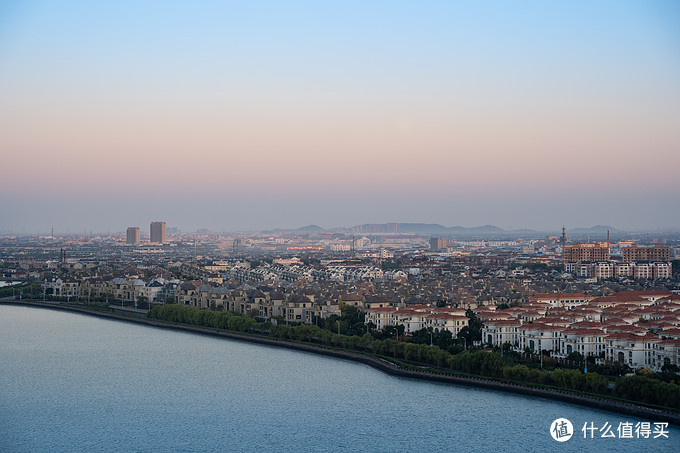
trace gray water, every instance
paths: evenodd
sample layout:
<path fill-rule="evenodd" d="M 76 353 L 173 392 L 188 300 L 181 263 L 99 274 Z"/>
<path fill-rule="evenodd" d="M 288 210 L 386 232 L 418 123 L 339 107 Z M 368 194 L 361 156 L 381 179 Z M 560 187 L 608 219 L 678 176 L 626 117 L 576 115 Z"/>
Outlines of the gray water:
<path fill-rule="evenodd" d="M 584 422 L 599 427 L 610 424 L 615 435 L 620 422 L 654 422 L 578 406 L 487 390 L 424 382 L 390 376 L 364 365 L 313 354 L 138 325 L 53 310 L 0 305 L 0 452 L 85 451 L 488 451 L 590 451 L 603 450 L 671 452 L 680 451 L 680 427 L 667 428 L 669 438 L 645 439 L 600 438 L 601 431 L 584 440 L 582 429 Z M 561 417 L 572 421 L 575 433 L 569 441 L 560 444 L 549 435 L 552 421 Z"/>

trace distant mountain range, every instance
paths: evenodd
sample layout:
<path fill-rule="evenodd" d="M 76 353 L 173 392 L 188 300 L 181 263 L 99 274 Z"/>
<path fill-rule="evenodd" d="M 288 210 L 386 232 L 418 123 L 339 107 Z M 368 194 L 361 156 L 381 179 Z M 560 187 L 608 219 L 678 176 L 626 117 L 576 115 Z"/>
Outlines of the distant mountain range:
<path fill-rule="evenodd" d="M 609 230 L 610 235 L 618 234 L 622 233 L 622 231 L 610 226 L 597 225 L 590 228 L 576 228 L 567 230 L 567 234 L 576 235 L 595 235 L 602 234 L 606 235 Z"/>
<path fill-rule="evenodd" d="M 476 227 L 466 227 L 456 226 L 448 227 L 438 224 L 412 223 L 389 223 L 387 224 L 366 224 L 353 227 L 352 230 L 365 233 L 401 233 L 424 234 L 442 234 L 447 235 L 458 234 L 463 235 L 494 234 L 502 234 L 508 232 L 494 225 L 487 225 Z"/>
<path fill-rule="evenodd" d="M 560 235 L 562 230 L 558 228 L 554 231 L 541 231 L 529 229 L 506 230 L 493 225 L 486 225 L 475 227 L 467 227 L 457 226 L 447 227 L 440 224 L 416 223 L 385 223 L 381 224 L 365 224 L 347 228 L 338 228 L 326 229 L 314 224 L 294 229 L 278 229 L 263 231 L 263 233 L 300 233 L 347 232 L 363 234 L 400 233 L 408 234 L 435 235 L 454 237 L 463 237 L 496 238 L 540 237 L 547 234 Z M 605 239 L 608 231 L 612 237 L 623 232 L 611 226 L 598 225 L 588 228 L 576 228 L 567 230 L 567 237 L 585 237 L 592 236 L 594 240 Z"/>
<path fill-rule="evenodd" d="M 261 231 L 265 234 L 282 233 L 309 233 L 322 232 L 329 231 L 317 225 L 309 225 L 294 229 L 288 229 L 276 228 L 276 229 Z"/>

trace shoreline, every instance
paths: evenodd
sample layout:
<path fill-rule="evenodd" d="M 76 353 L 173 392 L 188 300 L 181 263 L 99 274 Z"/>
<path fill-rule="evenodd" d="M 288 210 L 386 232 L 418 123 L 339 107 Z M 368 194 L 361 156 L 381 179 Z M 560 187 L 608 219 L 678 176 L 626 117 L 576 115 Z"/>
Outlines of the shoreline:
<path fill-rule="evenodd" d="M 574 394 L 566 390 L 547 389 L 518 384 L 497 381 L 489 378 L 460 376 L 415 370 L 405 369 L 388 360 L 362 353 L 281 339 L 214 329 L 185 324 L 178 324 L 141 317 L 136 313 L 125 315 L 114 312 L 95 311 L 85 308 L 53 303 L 2 300 L 0 304 L 42 308 L 67 311 L 154 327 L 183 331 L 216 337 L 225 338 L 319 354 L 363 363 L 390 375 L 428 381 L 494 390 L 559 401 L 668 423 L 680 426 L 680 413 L 676 413 L 597 397 Z"/>

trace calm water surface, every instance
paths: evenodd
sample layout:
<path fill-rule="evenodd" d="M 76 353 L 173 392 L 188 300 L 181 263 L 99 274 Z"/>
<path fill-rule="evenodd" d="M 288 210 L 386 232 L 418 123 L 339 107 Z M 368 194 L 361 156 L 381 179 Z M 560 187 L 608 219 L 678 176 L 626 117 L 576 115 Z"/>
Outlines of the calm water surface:
<path fill-rule="evenodd" d="M 593 451 L 602 450 L 680 452 L 680 428 L 668 427 L 668 439 L 602 439 L 598 430 L 594 439 L 584 439 L 581 429 L 586 422 L 599 426 L 613 425 L 615 434 L 620 422 L 652 421 L 572 405 L 492 391 L 416 381 L 389 376 L 364 365 L 301 352 L 136 325 L 70 313 L 28 307 L 0 306 L 0 452 L 77 451 L 490 451 Z M 571 420 L 576 432 L 569 442 L 557 443 L 549 433 L 551 421 L 561 417 Z"/>

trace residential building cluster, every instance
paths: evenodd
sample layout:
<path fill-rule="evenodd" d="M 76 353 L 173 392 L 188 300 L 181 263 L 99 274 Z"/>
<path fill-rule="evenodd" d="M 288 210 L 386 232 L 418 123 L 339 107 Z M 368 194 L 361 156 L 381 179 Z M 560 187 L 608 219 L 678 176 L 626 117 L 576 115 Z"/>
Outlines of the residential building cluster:
<path fill-rule="evenodd" d="M 655 244 L 649 247 L 641 247 L 634 244 L 626 244 L 621 247 L 621 257 L 613 260 L 610 254 L 610 247 L 608 243 L 598 244 L 580 244 L 566 245 L 563 250 L 564 264 L 564 270 L 578 277 L 591 278 L 598 280 L 618 278 L 627 278 L 657 280 L 662 279 L 670 279 L 672 275 L 672 264 L 670 260 L 670 247 Z"/>
<path fill-rule="evenodd" d="M 247 286 L 236 286 L 232 284 L 218 286 L 196 281 L 189 281 L 181 284 L 177 290 L 176 297 L 176 303 L 199 308 L 209 308 L 226 310 L 241 314 L 264 318 L 279 318 L 288 322 L 292 322 L 312 324 L 333 314 L 340 315 L 341 298 L 325 298 L 317 299 L 315 291 L 287 291 L 282 287 L 261 286 L 255 287 Z"/>
<path fill-rule="evenodd" d="M 544 350 L 553 357 L 566 358 L 575 351 L 585 357 L 592 356 L 601 362 L 608 361 L 623 363 L 635 369 L 646 368 L 659 372 L 665 364 L 680 365 L 680 297 L 667 291 L 622 291 L 606 296 L 596 297 L 578 293 L 568 294 L 538 294 L 530 297 L 529 302 L 503 310 L 498 310 L 491 306 L 478 307 L 474 310 L 483 323 L 482 334 L 484 343 L 500 347 L 507 346 L 519 352 L 539 353 Z"/>
<path fill-rule="evenodd" d="M 374 266 L 325 266 L 317 267 L 296 263 L 286 264 L 274 263 L 270 264 L 266 263 L 252 269 L 248 263 L 236 263 L 232 265 L 226 265 L 218 271 L 227 280 L 231 279 L 241 282 L 275 283 L 281 281 L 293 282 L 303 279 L 309 281 L 333 281 L 342 282 L 371 281 L 384 278 L 386 273 Z M 395 272 L 391 272 L 388 278 L 394 278 Z"/>
<path fill-rule="evenodd" d="M 176 289 L 181 282 L 176 279 L 167 280 L 162 278 L 158 278 L 145 281 L 141 278 L 126 278 L 122 277 L 106 278 L 87 278 L 79 279 L 71 277 L 55 277 L 44 281 L 45 296 L 49 295 L 52 298 L 66 298 L 86 300 L 103 299 L 113 303 L 117 301 L 122 302 L 135 302 L 141 299 L 153 303 L 174 302 Z"/>
<path fill-rule="evenodd" d="M 188 235 L 173 233 L 162 242 L 139 242 L 139 227 L 132 227 L 120 234 L 29 237 L 0 236 L 0 269 L 5 280 L 37 280 L 43 283 L 43 293 L 30 295 L 34 298 L 99 301 L 117 305 L 178 303 L 206 309 L 227 310 L 288 322 L 313 323 L 338 313 L 343 305 L 355 306 L 366 313 L 366 320 L 378 329 L 403 324 L 406 336 L 424 328 L 450 331 L 455 338 L 467 325 L 466 310 L 473 309 L 484 322 L 484 342 L 498 346 L 507 343 L 515 350 L 545 350 L 560 358 L 575 352 L 657 370 L 667 362 L 677 364 L 676 334 L 680 285 L 668 260 L 678 251 L 666 245 L 634 246 L 634 242 L 620 242 L 618 246 L 574 247 L 555 236 L 533 239 L 456 241 L 448 239 L 440 251 L 429 250 L 427 238 L 396 233 L 362 233 L 366 237 L 322 232 L 300 234 L 220 235 L 205 231 Z M 583 260 L 607 257 L 606 261 L 574 261 L 578 266 L 592 266 L 593 272 L 565 267 L 564 256 Z M 331 244 L 351 244 L 349 251 L 331 250 Z M 162 240 L 164 227 L 160 225 L 153 237 Z M 648 291 L 663 291 L 658 298 Z"/>

